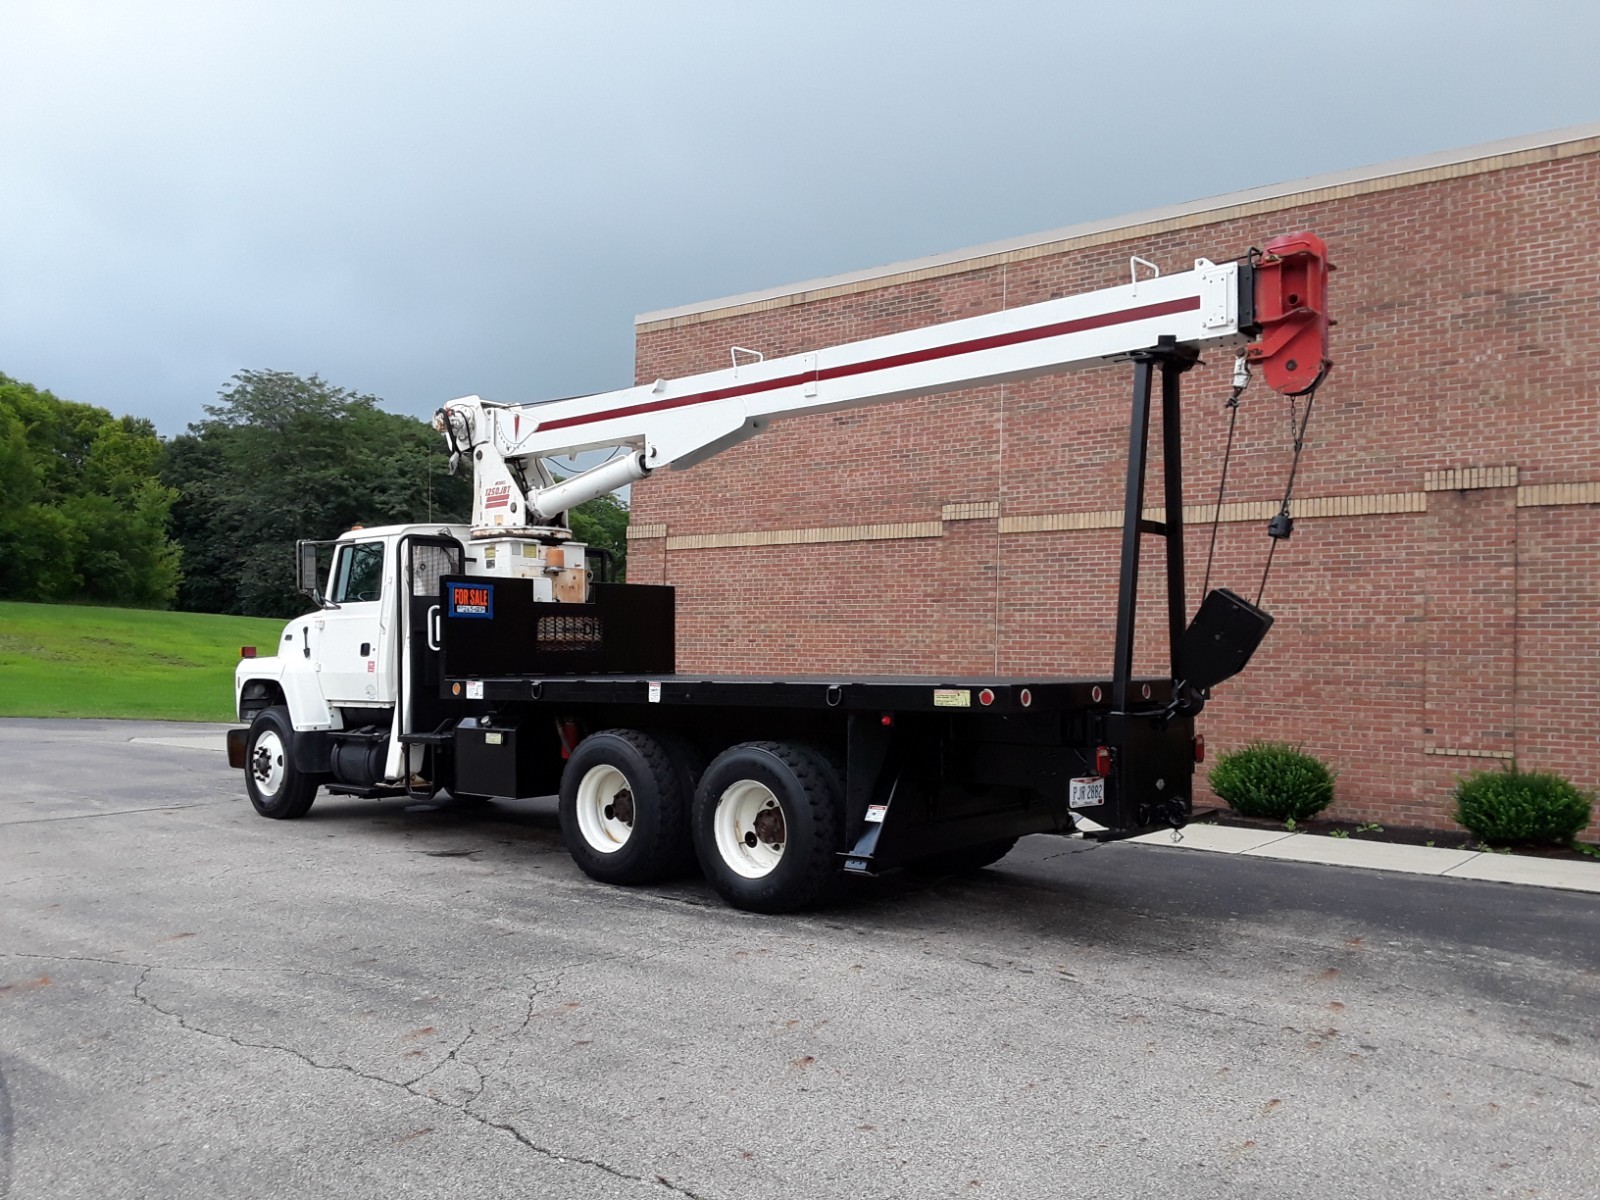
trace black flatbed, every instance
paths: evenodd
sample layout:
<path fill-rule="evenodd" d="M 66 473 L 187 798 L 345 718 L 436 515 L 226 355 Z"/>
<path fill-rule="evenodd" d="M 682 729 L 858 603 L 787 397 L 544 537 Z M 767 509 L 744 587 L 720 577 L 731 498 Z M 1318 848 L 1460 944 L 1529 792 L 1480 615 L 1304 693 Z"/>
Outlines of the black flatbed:
<path fill-rule="evenodd" d="M 673 674 L 547 674 L 446 677 L 445 689 L 453 695 L 491 702 L 543 701 L 566 703 L 641 704 L 862 710 L 997 713 L 1110 711 L 1112 689 L 1109 677 L 878 676 L 807 676 L 701 675 Z M 1160 705 L 1170 699 L 1170 679 L 1134 679 L 1131 691 L 1140 705 Z"/>

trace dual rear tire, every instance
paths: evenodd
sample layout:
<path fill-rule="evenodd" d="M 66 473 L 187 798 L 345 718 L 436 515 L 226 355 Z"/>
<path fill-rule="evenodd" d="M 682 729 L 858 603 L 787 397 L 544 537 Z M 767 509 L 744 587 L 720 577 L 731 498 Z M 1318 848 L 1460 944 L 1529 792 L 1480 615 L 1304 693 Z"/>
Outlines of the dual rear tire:
<path fill-rule="evenodd" d="M 693 840 L 702 870 L 711 886 L 731 905 L 749 911 L 780 914 L 815 904 L 838 873 L 842 800 L 839 773 L 822 753 L 810 747 L 774 742 L 749 742 L 729 748 L 710 763 L 697 789 L 692 817 Z"/>
<path fill-rule="evenodd" d="M 574 749 L 562 774 L 558 812 L 561 830 L 572 857 L 585 873 L 602 882 L 626 885 L 648 884 L 687 871 L 694 862 L 688 822 L 698 758 L 691 745 L 679 739 L 618 728 L 589 735 Z"/>
<path fill-rule="evenodd" d="M 774 742 L 750 742 L 731 747 L 706 765 L 688 741 L 630 730 L 608 730 L 588 736 L 573 752 L 562 777 L 559 812 L 562 831 L 575 862 L 594 879 L 617 884 L 645 884 L 685 872 L 697 861 L 714 890 L 736 908 L 767 913 L 794 911 L 817 901 L 837 872 L 842 803 L 840 773 L 824 753 L 810 747 Z"/>

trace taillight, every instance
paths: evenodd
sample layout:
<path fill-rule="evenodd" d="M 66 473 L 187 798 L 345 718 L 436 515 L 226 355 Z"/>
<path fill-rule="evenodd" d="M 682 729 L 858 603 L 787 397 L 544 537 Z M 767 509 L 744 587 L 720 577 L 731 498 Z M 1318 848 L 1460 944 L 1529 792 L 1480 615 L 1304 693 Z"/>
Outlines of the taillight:
<path fill-rule="evenodd" d="M 1196 735 L 1193 740 L 1193 758 L 1196 763 L 1203 763 L 1205 760 L 1205 739 L 1203 735 Z"/>
<path fill-rule="evenodd" d="M 254 659 L 257 655 L 257 648 L 253 646 L 242 646 L 239 651 L 240 659 Z"/>
<path fill-rule="evenodd" d="M 1109 777 L 1112 767 L 1112 752 L 1109 746 L 1098 746 L 1095 752 L 1095 773 L 1102 778 Z"/>

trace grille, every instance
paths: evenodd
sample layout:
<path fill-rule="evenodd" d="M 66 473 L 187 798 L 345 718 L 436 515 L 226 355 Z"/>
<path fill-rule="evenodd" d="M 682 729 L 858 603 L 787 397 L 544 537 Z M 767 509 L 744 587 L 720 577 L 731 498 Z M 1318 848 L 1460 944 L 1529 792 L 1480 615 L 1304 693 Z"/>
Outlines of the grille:
<path fill-rule="evenodd" d="M 539 650 L 558 651 L 600 650 L 603 642 L 603 620 L 597 616 L 547 616 L 537 618 L 535 636 Z"/>

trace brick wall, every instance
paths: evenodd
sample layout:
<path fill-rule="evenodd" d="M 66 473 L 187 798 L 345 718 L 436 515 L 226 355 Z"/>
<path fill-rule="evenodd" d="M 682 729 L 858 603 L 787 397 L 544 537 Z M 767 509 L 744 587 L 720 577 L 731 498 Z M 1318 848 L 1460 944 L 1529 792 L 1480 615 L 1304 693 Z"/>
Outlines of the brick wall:
<path fill-rule="evenodd" d="M 1264 603 L 1278 621 L 1249 672 L 1221 688 L 1200 723 L 1214 749 L 1265 736 L 1299 742 L 1337 768 L 1340 816 L 1444 827 L 1452 780 L 1511 758 L 1600 790 L 1600 142 L 1597 138 L 1236 204 L 1232 206 L 639 325 L 637 367 L 640 382 L 726 366 L 730 344 L 777 356 L 1124 282 L 1132 252 L 1179 271 L 1198 255 L 1223 260 L 1296 228 L 1320 232 L 1333 254 L 1334 373 L 1320 392 L 1296 492 L 1297 532 L 1278 552 Z M 1130 371 L 1110 368 L 788 421 L 690 471 L 663 471 L 634 487 L 630 577 L 678 587 L 681 669 L 722 672 L 1096 674 L 1109 672 Z M 1269 543 L 1263 532 L 1289 467 L 1289 403 L 1258 385 L 1246 394 L 1212 580 L 1253 597 Z M 1191 605 L 1198 604 L 1223 441 L 1230 364 L 1225 354 L 1184 378 Z M 1161 600 L 1151 587 L 1142 608 L 1143 664 L 1160 669 Z M 1150 504 L 1160 499 L 1159 466 L 1152 462 Z"/>

